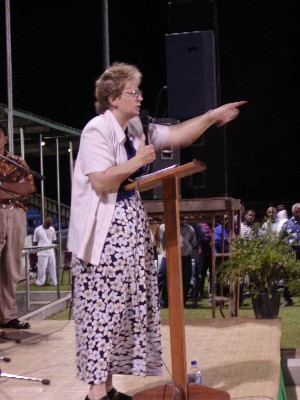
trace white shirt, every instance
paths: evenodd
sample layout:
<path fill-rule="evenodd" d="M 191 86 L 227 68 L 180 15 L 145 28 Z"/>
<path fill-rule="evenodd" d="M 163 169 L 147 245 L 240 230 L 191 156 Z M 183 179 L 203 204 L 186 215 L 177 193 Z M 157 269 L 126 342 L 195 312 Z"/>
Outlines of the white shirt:
<path fill-rule="evenodd" d="M 269 220 L 264 222 L 260 231 L 261 234 L 265 233 L 270 229 L 274 232 L 278 233 L 279 232 L 278 229 L 279 223 L 280 221 L 276 219 L 276 220 L 272 222 L 272 221 Z"/>
<path fill-rule="evenodd" d="M 51 245 L 54 243 L 52 242 L 56 240 L 56 234 L 55 229 L 51 226 L 47 229 L 44 228 L 42 224 L 35 229 L 33 238 L 33 242 L 37 242 L 39 247 L 40 246 L 46 246 Z M 54 249 L 55 248 L 51 249 L 42 250 L 38 252 L 38 256 L 43 255 L 41 256 L 55 255 Z"/>
<path fill-rule="evenodd" d="M 282 232 L 281 231 L 284 225 L 288 219 L 289 218 L 284 218 L 280 220 L 278 224 L 278 232 Z"/>
<path fill-rule="evenodd" d="M 243 237 L 249 237 L 251 236 L 253 231 L 253 227 L 247 225 L 242 222 L 240 226 L 240 236 Z"/>
<path fill-rule="evenodd" d="M 113 166 L 127 161 L 127 154 L 124 146 L 125 134 L 111 111 L 109 110 L 89 121 L 82 132 L 79 151 L 76 161 L 72 183 L 71 210 L 68 239 L 68 249 L 81 260 L 95 265 L 99 264 L 103 247 L 112 218 L 116 201 L 117 191 L 105 192 L 98 196 L 93 189 L 88 179 L 88 174 L 99 171 L 104 171 Z M 161 149 L 166 142 L 169 134 L 169 126 L 150 124 L 149 129 L 149 141 L 154 145 L 155 149 Z M 136 117 L 129 121 L 128 131 L 133 141 L 134 148 L 138 148 L 143 132 L 140 118 Z"/>

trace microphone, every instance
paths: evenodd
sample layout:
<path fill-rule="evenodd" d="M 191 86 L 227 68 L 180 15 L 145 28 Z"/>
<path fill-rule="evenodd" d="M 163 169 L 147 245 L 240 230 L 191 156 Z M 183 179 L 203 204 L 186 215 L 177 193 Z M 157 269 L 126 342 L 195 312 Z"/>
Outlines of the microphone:
<path fill-rule="evenodd" d="M 148 136 L 149 130 L 149 124 L 151 120 L 151 116 L 150 118 L 149 113 L 147 110 L 141 110 L 140 114 L 140 118 L 143 128 L 144 133 L 146 137 L 146 139 L 145 144 L 148 145 L 149 143 L 149 134 Z"/>
<path fill-rule="evenodd" d="M 36 178 L 40 180 L 45 180 L 45 177 L 46 176 L 42 175 L 36 171 L 29 169 L 28 170 L 28 174 L 31 174 Z"/>

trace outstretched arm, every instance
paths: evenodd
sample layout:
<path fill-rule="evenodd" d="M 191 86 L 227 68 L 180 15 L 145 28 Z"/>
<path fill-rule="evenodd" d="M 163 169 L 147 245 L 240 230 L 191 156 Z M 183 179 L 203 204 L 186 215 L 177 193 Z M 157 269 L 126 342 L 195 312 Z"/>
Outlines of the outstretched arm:
<path fill-rule="evenodd" d="M 247 101 L 239 101 L 237 102 L 229 103 L 212 110 L 202 115 L 188 120 L 178 124 L 170 126 L 170 133 L 167 141 L 165 147 L 173 146 L 178 147 L 183 147 L 188 146 L 198 139 L 209 127 L 215 124 L 220 127 L 235 119 L 239 114 L 239 106 L 247 103 Z"/>

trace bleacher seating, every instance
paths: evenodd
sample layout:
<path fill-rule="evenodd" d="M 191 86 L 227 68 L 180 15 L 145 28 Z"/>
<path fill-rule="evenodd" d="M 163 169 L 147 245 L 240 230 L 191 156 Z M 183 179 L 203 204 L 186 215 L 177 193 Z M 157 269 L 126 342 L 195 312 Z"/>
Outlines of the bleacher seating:
<path fill-rule="evenodd" d="M 38 209 L 31 209 L 27 210 L 27 234 L 29 235 L 33 234 L 36 227 L 42 224 L 42 218 L 40 213 Z"/>

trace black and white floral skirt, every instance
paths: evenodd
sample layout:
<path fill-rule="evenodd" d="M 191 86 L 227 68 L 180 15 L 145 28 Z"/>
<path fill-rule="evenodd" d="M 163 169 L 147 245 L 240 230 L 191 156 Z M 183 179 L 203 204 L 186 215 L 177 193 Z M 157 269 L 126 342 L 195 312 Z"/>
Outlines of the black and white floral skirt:
<path fill-rule="evenodd" d="M 133 197 L 117 202 L 112 220 L 103 250 L 99 267 L 78 260 L 74 266 L 74 314 L 76 326 L 78 377 L 88 384 L 99 384 L 107 382 L 107 373 L 145 376 L 162 374 L 160 318 L 157 279 L 157 269 L 154 261 L 153 250 L 150 235 L 150 225 L 141 200 L 138 194 Z"/>

